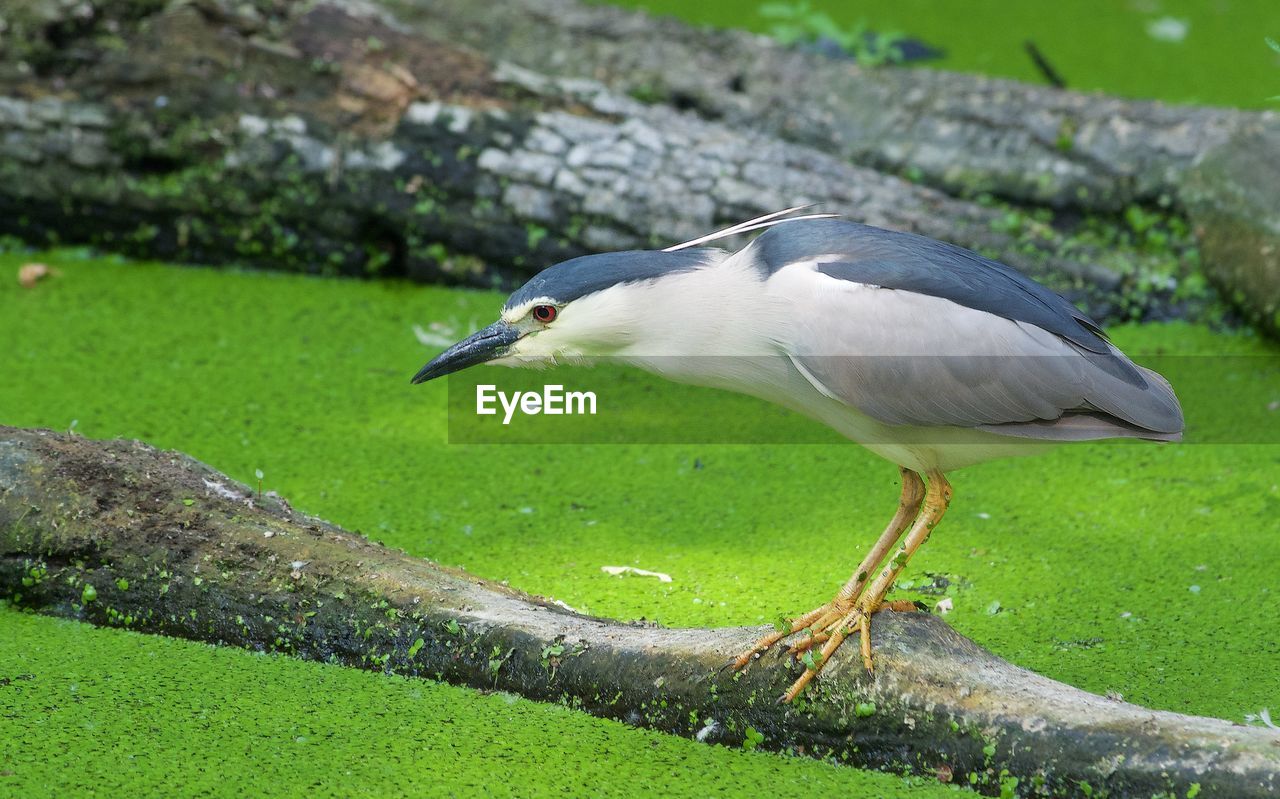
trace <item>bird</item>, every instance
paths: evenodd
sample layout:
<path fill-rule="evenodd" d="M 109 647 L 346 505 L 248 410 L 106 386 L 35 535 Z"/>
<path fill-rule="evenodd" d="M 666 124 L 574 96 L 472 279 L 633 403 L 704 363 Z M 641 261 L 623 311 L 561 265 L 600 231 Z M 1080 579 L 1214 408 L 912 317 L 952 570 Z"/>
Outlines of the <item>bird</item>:
<path fill-rule="evenodd" d="M 864 668 L 872 672 L 871 624 L 874 613 L 913 604 L 884 601 L 897 578 L 946 513 L 954 495 L 946 473 L 991 459 L 1030 454 L 1069 442 L 1116 438 L 1179 441 L 1185 426 L 1181 406 L 1167 379 L 1133 361 L 1111 343 L 1101 326 L 1064 298 L 1010 266 L 954 244 L 909 232 L 885 229 L 797 206 L 737 224 L 662 250 L 637 250 L 584 255 L 546 267 L 508 296 L 498 320 L 445 350 L 411 378 L 415 385 L 482 363 L 529 367 L 610 359 L 671 379 L 753 395 L 811 417 L 899 467 L 901 478 L 900 503 L 888 524 L 834 598 L 760 638 L 730 664 L 740 670 L 783 639 L 794 638 L 789 651 L 806 665 L 780 700 L 790 702 L 814 679 L 846 639 L 858 635 Z M 764 231 L 733 252 L 708 244 L 754 231 Z"/>

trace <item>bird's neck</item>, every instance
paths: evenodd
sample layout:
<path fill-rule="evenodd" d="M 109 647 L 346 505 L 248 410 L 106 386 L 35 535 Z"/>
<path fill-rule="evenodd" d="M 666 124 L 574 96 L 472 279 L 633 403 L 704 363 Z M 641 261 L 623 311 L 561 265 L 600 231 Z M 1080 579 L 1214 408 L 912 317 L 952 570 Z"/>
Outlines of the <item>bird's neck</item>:
<path fill-rule="evenodd" d="M 778 313 L 765 291 L 764 276 L 752 262 L 731 255 L 709 266 L 660 281 L 631 298 L 632 329 L 645 331 L 614 353 L 619 360 L 676 381 L 739 390 L 766 374 L 786 367 L 774 333 Z"/>
<path fill-rule="evenodd" d="M 770 307 L 764 291 L 763 277 L 753 265 L 733 256 L 728 256 L 716 263 L 656 282 L 632 295 L 629 312 L 634 315 L 632 329 L 645 331 L 619 351 L 618 355 L 625 358 L 662 356 L 713 357 L 777 354 L 778 350 L 773 342 Z"/>

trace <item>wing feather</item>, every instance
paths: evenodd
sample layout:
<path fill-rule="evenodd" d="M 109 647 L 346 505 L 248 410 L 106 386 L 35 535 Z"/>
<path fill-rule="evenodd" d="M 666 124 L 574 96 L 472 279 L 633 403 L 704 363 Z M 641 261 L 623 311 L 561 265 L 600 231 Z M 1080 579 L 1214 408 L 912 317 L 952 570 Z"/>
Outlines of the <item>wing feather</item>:
<path fill-rule="evenodd" d="M 1064 420 L 1076 438 L 1139 435 L 1164 438 L 1182 431 L 1182 415 L 1172 391 L 1162 378 L 1135 365 L 1108 341 L 1097 339 L 1087 347 L 1031 323 L 963 305 L 946 298 L 842 279 L 813 261 L 785 265 L 768 279 L 769 291 L 801 318 L 785 347 L 800 370 L 821 392 L 847 403 L 879 421 L 894 425 L 977 427 L 1010 435 L 1047 438 L 1046 425 Z"/>

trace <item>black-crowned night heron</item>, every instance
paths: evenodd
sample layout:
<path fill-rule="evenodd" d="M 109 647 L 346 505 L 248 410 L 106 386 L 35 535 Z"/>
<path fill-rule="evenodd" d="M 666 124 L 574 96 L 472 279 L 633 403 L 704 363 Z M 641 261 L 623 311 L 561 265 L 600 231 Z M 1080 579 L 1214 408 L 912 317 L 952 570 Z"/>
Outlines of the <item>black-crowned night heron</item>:
<path fill-rule="evenodd" d="M 543 270 L 508 298 L 498 321 L 444 351 L 413 378 L 415 384 L 480 363 L 539 365 L 610 358 L 677 380 L 755 395 L 815 418 L 901 467 L 900 506 L 885 530 L 835 598 L 764 638 L 735 661 L 738 668 L 786 636 L 808 630 L 792 651 L 821 650 L 783 698 L 794 699 L 849 635 L 860 633 L 863 662 L 871 669 L 870 621 L 901 571 L 946 512 L 952 494 L 945 472 L 986 460 L 1036 451 L 1054 443 L 1120 437 L 1177 441 L 1184 426 L 1180 406 L 1167 380 L 1131 361 L 1108 341 L 1100 328 L 1068 301 L 1007 266 L 952 244 L 813 214 L 787 217 L 793 208 L 661 251 L 616 252 L 575 258 Z M 735 253 L 699 245 L 760 227 L 769 229 Z"/>

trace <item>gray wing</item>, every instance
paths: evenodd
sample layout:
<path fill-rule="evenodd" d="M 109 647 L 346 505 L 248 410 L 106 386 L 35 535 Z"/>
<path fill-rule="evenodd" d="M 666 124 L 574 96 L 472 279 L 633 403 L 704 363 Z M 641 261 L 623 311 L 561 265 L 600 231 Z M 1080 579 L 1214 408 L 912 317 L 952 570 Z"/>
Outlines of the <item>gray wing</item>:
<path fill-rule="evenodd" d="M 769 290 L 789 309 L 792 337 L 785 344 L 795 364 L 817 389 L 884 423 L 895 425 L 972 427 L 1016 436 L 1068 440 L 1121 436 L 1175 439 L 1183 427 L 1181 410 L 1171 389 L 1161 376 L 1137 366 L 1091 328 L 1076 321 L 1077 310 L 1058 298 L 1071 312 L 1029 295 L 1036 308 L 1055 315 L 1051 327 L 1077 326 L 1072 338 L 1020 318 L 1024 312 L 995 313 L 943 296 L 846 278 L 842 264 L 856 263 L 848 251 L 814 256 L 812 260 L 777 265 L 768 279 Z M 912 263 L 909 254 L 897 272 L 936 270 L 938 265 Z M 1004 310 L 1017 303 L 1004 298 Z M 916 275 L 916 284 L 929 281 Z M 981 278 L 970 283 L 977 290 Z"/>
<path fill-rule="evenodd" d="M 1111 357 L 1112 350 L 1100 326 L 1066 299 L 1010 267 L 959 246 L 915 234 L 888 230 L 836 218 L 781 225 L 756 238 L 751 247 L 764 270 L 770 275 L 791 264 L 816 261 L 821 272 L 840 279 L 948 299 L 960 305 L 1037 326 L 1102 357 L 1098 364 L 1140 385 L 1144 378 L 1125 357 Z"/>

